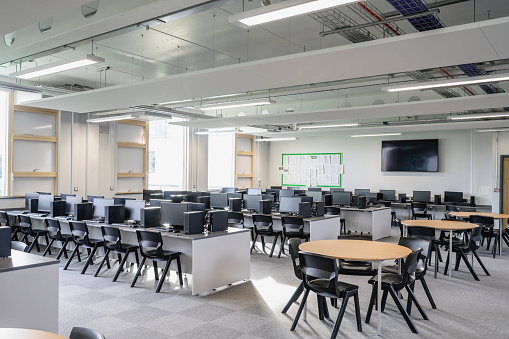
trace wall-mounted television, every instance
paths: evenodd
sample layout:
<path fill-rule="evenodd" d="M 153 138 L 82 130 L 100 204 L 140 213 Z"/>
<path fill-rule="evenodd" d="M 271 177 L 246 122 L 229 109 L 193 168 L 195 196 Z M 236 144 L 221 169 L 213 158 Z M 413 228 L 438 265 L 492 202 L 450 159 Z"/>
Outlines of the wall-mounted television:
<path fill-rule="evenodd" d="M 382 141 L 381 171 L 385 172 L 396 171 L 421 172 L 438 172 L 438 139 L 423 139 L 421 140 L 400 140 Z"/>

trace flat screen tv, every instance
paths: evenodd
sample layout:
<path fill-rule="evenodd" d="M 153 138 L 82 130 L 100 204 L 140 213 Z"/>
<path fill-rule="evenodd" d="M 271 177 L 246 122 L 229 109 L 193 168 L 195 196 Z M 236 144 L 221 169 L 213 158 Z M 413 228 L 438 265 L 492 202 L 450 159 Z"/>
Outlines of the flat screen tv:
<path fill-rule="evenodd" d="M 422 140 L 402 140 L 382 141 L 381 171 L 385 172 L 396 171 L 419 172 L 438 172 L 438 139 L 424 139 Z"/>

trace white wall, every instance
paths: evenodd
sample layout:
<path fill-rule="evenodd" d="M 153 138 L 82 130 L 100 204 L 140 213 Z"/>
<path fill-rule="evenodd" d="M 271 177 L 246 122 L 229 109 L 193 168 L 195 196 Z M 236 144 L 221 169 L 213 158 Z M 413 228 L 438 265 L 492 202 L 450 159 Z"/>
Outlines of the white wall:
<path fill-rule="evenodd" d="M 342 177 L 342 187 L 352 191 L 356 188 L 370 188 L 374 193 L 381 189 L 394 189 L 399 193 L 405 193 L 411 196 L 413 190 L 430 190 L 433 194 L 441 194 L 445 191 L 463 191 L 465 197 L 475 195 L 477 204 L 492 205 L 493 177 L 496 173 L 492 162 L 493 154 L 492 144 L 494 138 L 488 133 L 479 133 L 469 130 L 458 130 L 456 131 L 438 131 L 405 133 L 401 136 L 385 137 L 355 138 L 342 135 L 331 135 L 301 138 L 295 141 L 270 143 L 269 158 L 267 162 L 269 167 L 270 185 L 280 185 L 281 179 L 277 169 L 281 164 L 281 154 L 286 153 L 343 153 L 344 173 Z M 439 139 L 439 173 L 381 172 L 381 140 L 430 139 Z"/>

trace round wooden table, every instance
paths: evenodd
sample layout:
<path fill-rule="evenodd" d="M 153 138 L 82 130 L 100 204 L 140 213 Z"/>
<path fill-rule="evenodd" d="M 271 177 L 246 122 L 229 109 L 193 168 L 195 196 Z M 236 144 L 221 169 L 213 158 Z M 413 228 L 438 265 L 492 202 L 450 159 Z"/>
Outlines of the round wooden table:
<path fill-rule="evenodd" d="M 503 223 L 502 219 L 509 219 L 509 215 L 507 214 L 490 213 L 474 212 L 449 212 L 449 215 L 461 218 L 468 218 L 472 215 L 477 215 L 487 217 L 491 217 L 491 218 L 499 220 L 499 230 L 500 234 L 499 249 L 500 255 L 502 255 L 502 239 Z"/>
<path fill-rule="evenodd" d="M 452 263 L 453 259 L 452 250 L 452 231 L 465 230 L 472 229 L 479 226 L 478 225 L 460 221 L 440 220 L 405 220 L 400 223 L 408 228 L 413 226 L 424 227 L 432 228 L 440 230 L 446 230 L 451 232 L 449 236 L 449 255 L 451 268 L 449 271 L 449 276 L 452 276 Z M 437 276 L 437 271 L 435 265 L 435 279 Z"/>
<path fill-rule="evenodd" d="M 37 330 L 28 329 L 10 328 L 0 328 L 0 338 L 17 339 L 70 339 L 67 337 L 61 336 L 61 335 L 49 332 Z"/>
<path fill-rule="evenodd" d="M 338 259 L 351 260 L 371 261 L 378 263 L 378 291 L 377 295 L 378 315 L 377 331 L 379 336 L 381 336 L 381 285 L 382 263 L 385 260 L 389 260 L 405 258 L 411 253 L 410 249 L 406 247 L 394 244 L 374 241 L 356 240 L 321 240 L 302 243 L 298 248 L 302 251 Z"/>

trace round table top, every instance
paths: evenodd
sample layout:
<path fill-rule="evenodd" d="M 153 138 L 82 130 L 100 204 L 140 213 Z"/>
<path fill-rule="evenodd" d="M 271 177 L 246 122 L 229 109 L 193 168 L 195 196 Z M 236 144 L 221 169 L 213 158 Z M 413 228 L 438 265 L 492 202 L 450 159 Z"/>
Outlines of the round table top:
<path fill-rule="evenodd" d="M 472 229 L 479 226 L 475 224 L 460 221 L 438 220 L 405 220 L 400 222 L 406 226 L 416 226 L 432 228 L 443 230 L 459 230 Z"/>
<path fill-rule="evenodd" d="M 472 215 L 476 215 L 494 218 L 495 219 L 505 219 L 509 218 L 508 214 L 489 213 L 477 212 L 449 212 L 450 215 L 453 216 L 459 217 L 466 218 L 470 217 Z"/>
<path fill-rule="evenodd" d="M 410 248 L 394 244 L 374 241 L 356 240 L 319 240 L 302 243 L 298 248 L 302 251 L 339 259 L 352 260 L 372 261 L 398 259 L 407 257 L 411 252 Z"/>
<path fill-rule="evenodd" d="M 0 338 L 19 339 L 67 339 L 69 338 L 53 333 L 44 331 L 28 329 L 12 328 L 0 328 Z"/>

